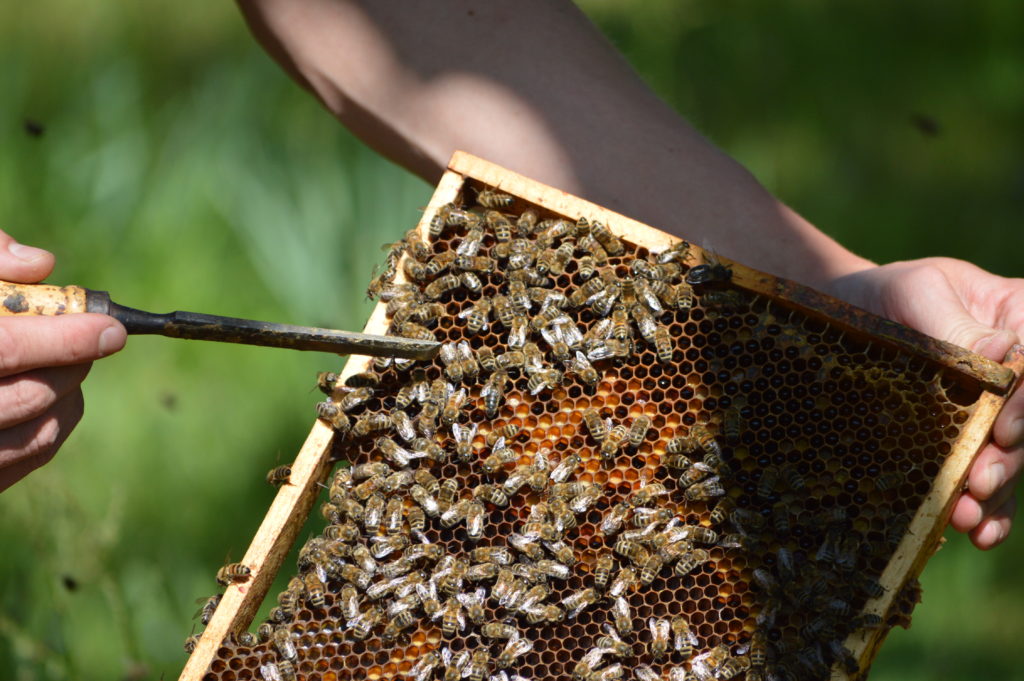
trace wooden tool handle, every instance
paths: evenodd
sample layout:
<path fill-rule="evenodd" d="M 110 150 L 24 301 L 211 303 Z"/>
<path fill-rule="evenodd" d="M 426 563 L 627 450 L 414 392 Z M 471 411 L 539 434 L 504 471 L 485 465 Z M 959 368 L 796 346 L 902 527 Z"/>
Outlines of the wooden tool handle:
<path fill-rule="evenodd" d="M 44 315 L 49 316 L 71 313 L 87 312 L 87 290 L 77 286 L 67 286 L 61 287 L 42 284 L 20 284 L 0 281 L 0 316 Z"/>

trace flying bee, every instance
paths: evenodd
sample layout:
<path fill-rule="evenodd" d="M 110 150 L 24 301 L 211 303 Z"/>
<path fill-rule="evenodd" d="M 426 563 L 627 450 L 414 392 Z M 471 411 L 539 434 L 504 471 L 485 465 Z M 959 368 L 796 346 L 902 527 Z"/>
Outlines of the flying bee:
<path fill-rule="evenodd" d="M 698 639 L 684 616 L 680 615 L 673 618 L 670 625 L 673 636 L 673 649 L 681 654 L 683 659 L 687 659 L 691 656 L 694 649 L 699 643 Z"/>
<path fill-rule="evenodd" d="M 601 444 L 600 451 L 601 458 L 605 461 L 612 461 L 628 435 L 628 430 L 626 426 L 621 423 L 610 428 L 607 435 Z"/>
<path fill-rule="evenodd" d="M 504 399 L 506 387 L 510 379 L 507 371 L 501 370 L 493 372 L 481 390 L 481 396 L 483 400 L 486 413 L 490 418 L 494 418 Z"/>
<path fill-rule="evenodd" d="M 286 464 L 274 468 L 269 471 L 266 476 L 267 483 L 277 487 L 289 483 L 291 472 L 291 466 Z"/>
<path fill-rule="evenodd" d="M 460 410 L 466 402 L 467 396 L 466 388 L 463 388 L 457 391 L 450 390 L 448 397 L 441 415 L 441 420 L 444 425 L 449 426 L 458 420 Z"/>
<path fill-rule="evenodd" d="M 226 587 L 233 583 L 247 580 L 251 573 L 251 569 L 240 563 L 230 563 L 220 568 L 217 573 L 216 580 L 221 585 Z"/>
<path fill-rule="evenodd" d="M 600 222 L 592 221 L 590 227 L 590 233 L 611 256 L 618 256 L 624 254 L 625 248 L 621 240 L 610 231 L 607 226 Z"/>
<path fill-rule="evenodd" d="M 651 419 L 645 415 L 640 415 L 635 417 L 631 425 L 627 434 L 627 439 L 631 447 L 635 448 L 639 447 L 651 426 Z"/>
<path fill-rule="evenodd" d="M 688 487 L 684 493 L 685 499 L 689 501 L 708 501 L 725 495 L 725 490 L 717 476 L 713 476 Z"/>
<path fill-rule="evenodd" d="M 674 350 L 672 340 L 668 328 L 664 325 L 658 324 L 654 330 L 653 341 L 658 359 L 662 363 L 667 364 L 671 362 Z"/>
<path fill-rule="evenodd" d="M 683 577 L 689 574 L 702 566 L 710 560 L 710 555 L 706 549 L 696 548 L 683 554 L 676 563 L 675 568 L 676 575 Z"/>
<path fill-rule="evenodd" d="M 467 331 L 471 334 L 475 334 L 488 329 L 490 314 L 493 306 L 491 300 L 486 298 L 481 298 L 476 304 L 471 306 L 459 313 L 458 317 L 467 320 Z"/>
<path fill-rule="evenodd" d="M 654 660 L 659 661 L 667 654 L 669 646 L 670 632 L 670 623 L 668 619 L 651 617 L 648 621 L 648 627 L 651 633 L 650 654 Z"/>
<path fill-rule="evenodd" d="M 456 444 L 456 454 L 457 458 L 460 462 L 467 463 L 471 461 L 474 455 L 473 440 L 475 437 L 478 425 L 474 423 L 467 426 L 463 426 L 456 422 L 451 425 L 452 434 Z"/>
<path fill-rule="evenodd" d="M 193 615 L 193 619 L 199 617 L 201 622 L 204 626 L 208 625 L 224 594 L 219 593 L 207 598 L 200 598 L 195 602 L 202 604 L 200 609 Z"/>
<path fill-rule="evenodd" d="M 452 274 L 446 274 L 427 285 L 423 292 L 426 297 L 431 300 L 438 300 L 446 293 L 459 287 L 461 283 L 459 277 Z M 429 340 L 434 340 L 433 334 Z"/>
<path fill-rule="evenodd" d="M 320 391 L 329 396 L 334 392 L 339 376 L 336 372 L 317 372 L 317 386 Z"/>

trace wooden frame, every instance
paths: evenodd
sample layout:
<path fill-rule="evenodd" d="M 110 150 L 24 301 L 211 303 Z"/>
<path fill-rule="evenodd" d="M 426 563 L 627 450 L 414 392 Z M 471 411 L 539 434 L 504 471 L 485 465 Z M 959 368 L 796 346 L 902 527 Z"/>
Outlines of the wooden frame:
<path fill-rule="evenodd" d="M 868 603 L 864 611 L 884 615 L 892 605 L 896 594 L 907 581 L 917 576 L 935 549 L 946 526 L 957 492 L 963 487 L 970 465 L 988 438 L 993 423 L 1017 379 L 1024 371 L 1024 352 L 1018 348 L 1005 366 L 840 302 L 806 287 L 721 259 L 733 269 L 733 284 L 843 328 L 872 337 L 872 342 L 893 347 L 957 372 L 985 390 L 936 480 L 880 580 L 886 594 Z M 181 674 L 180 681 L 201 681 L 225 638 L 248 628 L 307 517 L 329 472 L 328 466 L 334 443 L 333 430 L 317 420 L 294 461 L 289 484 L 282 486 L 241 562 L 253 571 L 247 581 L 229 586 Z M 426 238 L 429 219 L 441 206 L 456 199 L 470 179 L 493 187 L 573 220 L 581 216 L 606 223 L 620 237 L 654 252 L 678 242 L 678 238 L 599 206 L 527 178 L 463 152 L 455 152 L 417 228 Z M 887 629 L 859 631 L 845 643 L 866 670 L 883 642 Z M 384 305 L 376 306 L 363 331 L 383 335 L 387 328 Z M 352 357 L 341 371 L 342 378 L 369 369 L 370 358 Z M 833 671 L 833 679 L 849 678 L 843 671 Z M 695 248 L 694 263 L 701 256 Z"/>

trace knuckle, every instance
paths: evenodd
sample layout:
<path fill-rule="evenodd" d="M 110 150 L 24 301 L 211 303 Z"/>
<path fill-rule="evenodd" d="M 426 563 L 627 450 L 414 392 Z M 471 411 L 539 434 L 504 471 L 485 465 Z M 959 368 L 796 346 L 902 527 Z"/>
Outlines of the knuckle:
<path fill-rule="evenodd" d="M 22 362 L 22 347 L 16 334 L 12 333 L 9 324 L 0 323 L 0 373 L 10 373 L 15 372 L 20 369 Z"/>
<path fill-rule="evenodd" d="M 21 420 L 39 415 L 52 405 L 55 397 L 51 389 L 38 382 L 29 380 L 17 380 L 5 388 L 3 392 L 8 393 L 2 401 L 5 405 L 3 414 L 8 418 L 14 418 Z"/>

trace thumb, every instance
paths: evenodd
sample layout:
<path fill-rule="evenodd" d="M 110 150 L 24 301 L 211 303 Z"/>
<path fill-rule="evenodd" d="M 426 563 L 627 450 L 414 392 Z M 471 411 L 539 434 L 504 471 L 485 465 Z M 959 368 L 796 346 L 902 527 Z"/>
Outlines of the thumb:
<path fill-rule="evenodd" d="M 5 232 L 0 231 L 0 279 L 18 283 L 35 283 L 41 281 L 50 274 L 54 266 L 54 256 L 45 250 L 21 244 Z"/>
<path fill-rule="evenodd" d="M 977 320 L 964 305 L 952 284 L 941 271 L 929 268 L 908 272 L 905 277 L 892 281 L 887 301 L 893 319 L 927 334 L 963 347 L 995 361 L 1002 361 L 1013 345 L 1019 342 L 1017 334 L 1007 329 L 995 329 Z"/>

